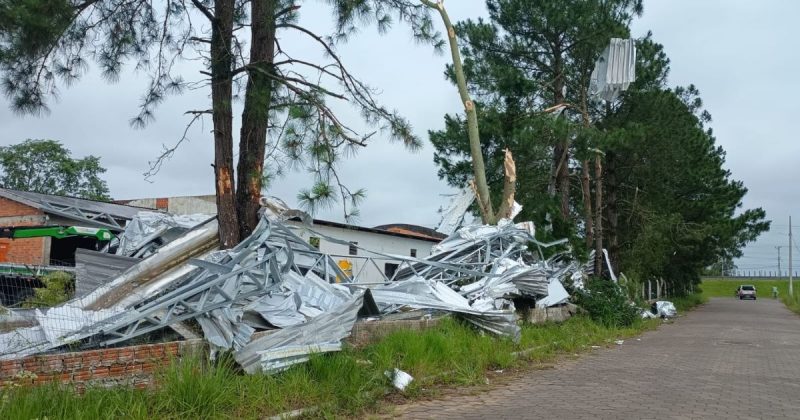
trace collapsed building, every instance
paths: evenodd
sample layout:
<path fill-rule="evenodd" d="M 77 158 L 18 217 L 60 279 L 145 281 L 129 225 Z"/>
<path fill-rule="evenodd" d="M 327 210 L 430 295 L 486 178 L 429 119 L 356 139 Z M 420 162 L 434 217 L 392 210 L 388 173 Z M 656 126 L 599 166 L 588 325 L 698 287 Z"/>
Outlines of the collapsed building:
<path fill-rule="evenodd" d="M 4 360 L 72 348 L 92 348 L 119 345 L 168 333 L 188 338 L 202 336 L 214 351 L 229 351 L 246 372 L 276 372 L 307 359 L 313 353 L 339 350 L 358 318 L 380 319 L 403 313 L 451 313 L 488 332 L 518 340 L 519 336 L 514 299 L 526 299 L 541 307 L 563 304 L 569 297 L 564 285 L 580 288 L 589 268 L 561 257 L 544 259 L 540 249 L 566 242 L 543 244 L 536 240 L 533 223 L 504 220 L 495 226 L 471 225 L 459 228 L 460 217 L 446 217 L 440 229 L 450 234 L 440 242 L 432 232 L 409 232 L 408 226 L 394 226 L 396 236 L 417 240 L 428 235 L 431 246 L 425 254 L 410 251 L 401 254 L 366 247 L 360 242 L 334 237 L 305 215 L 276 200 L 265 200 L 261 220 L 254 233 L 232 249 L 219 251 L 217 218 L 199 215 L 174 215 L 149 211 L 138 211 L 119 235 L 114 252 L 86 251 L 77 273 L 75 298 L 57 307 L 25 310 L 11 309 L 1 316 L 0 359 Z M 463 215 L 468 194 L 454 200 L 453 207 Z M 334 245 L 349 252 L 338 254 Z M 320 246 L 328 242 L 334 252 Z"/>

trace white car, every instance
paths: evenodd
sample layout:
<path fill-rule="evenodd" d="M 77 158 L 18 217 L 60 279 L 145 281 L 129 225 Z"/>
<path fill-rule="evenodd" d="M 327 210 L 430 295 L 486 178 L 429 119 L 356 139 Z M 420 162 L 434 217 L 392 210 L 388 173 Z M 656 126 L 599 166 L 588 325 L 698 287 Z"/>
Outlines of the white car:
<path fill-rule="evenodd" d="M 756 290 L 755 286 L 751 285 L 740 285 L 736 292 L 736 296 L 741 300 L 746 299 L 750 299 L 757 300 L 756 294 Z"/>

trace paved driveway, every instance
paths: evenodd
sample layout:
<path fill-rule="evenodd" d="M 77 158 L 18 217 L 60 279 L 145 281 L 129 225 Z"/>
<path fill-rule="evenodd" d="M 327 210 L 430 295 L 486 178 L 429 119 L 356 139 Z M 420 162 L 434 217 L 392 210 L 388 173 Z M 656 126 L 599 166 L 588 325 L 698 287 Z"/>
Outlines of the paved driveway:
<path fill-rule="evenodd" d="M 599 418 L 622 419 L 720 418 L 725 419 L 754 418 L 800 418 L 800 318 L 786 309 L 781 303 L 770 299 L 747 301 L 718 298 L 693 311 L 689 315 L 642 336 L 640 341 L 632 339 L 612 349 L 596 351 L 575 361 L 567 362 L 552 370 L 532 372 L 508 385 L 474 396 L 462 396 L 398 407 L 396 414 L 408 418 L 445 418 L 468 419 L 476 418 L 595 419 Z"/>

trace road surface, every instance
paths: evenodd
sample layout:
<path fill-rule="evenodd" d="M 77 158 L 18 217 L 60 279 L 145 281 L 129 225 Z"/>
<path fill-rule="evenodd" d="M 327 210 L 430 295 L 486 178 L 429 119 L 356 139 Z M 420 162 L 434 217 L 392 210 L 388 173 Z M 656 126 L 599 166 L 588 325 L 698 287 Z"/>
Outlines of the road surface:
<path fill-rule="evenodd" d="M 753 301 L 717 298 L 691 312 L 674 323 L 645 334 L 639 340 L 631 339 L 612 349 L 595 351 L 574 361 L 568 361 L 549 371 L 534 371 L 510 384 L 474 396 L 458 396 L 397 407 L 394 415 L 406 418 L 509 419 L 599 419 L 657 419 L 690 418 L 751 419 L 800 418 L 800 318 L 772 299 Z"/>

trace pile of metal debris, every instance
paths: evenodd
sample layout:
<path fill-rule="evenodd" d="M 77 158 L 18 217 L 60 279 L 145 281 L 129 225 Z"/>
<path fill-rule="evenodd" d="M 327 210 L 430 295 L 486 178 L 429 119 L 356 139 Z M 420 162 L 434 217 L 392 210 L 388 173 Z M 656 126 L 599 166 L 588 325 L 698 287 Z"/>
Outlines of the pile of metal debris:
<path fill-rule="evenodd" d="M 461 228 L 437 245 L 428 257 L 421 258 L 384 254 L 364 249 L 365 259 L 382 258 L 399 262 L 394 275 L 367 282 L 341 270 L 332 256 L 313 248 L 295 232 L 300 228 L 283 223 L 285 206 L 268 206 L 253 234 L 231 250 L 218 250 L 216 219 L 193 217 L 178 219 L 150 212 L 131 222 L 118 249 L 120 255 L 146 257 L 127 267 L 124 263 L 114 277 L 92 283 L 97 288 L 55 308 L 11 312 L 4 317 L 19 328 L 0 334 L 0 359 L 11 359 L 65 348 L 89 348 L 115 345 L 170 329 L 189 339 L 200 332 L 214 350 L 230 350 L 246 372 L 275 372 L 308 359 L 311 353 L 339 350 L 358 318 L 378 318 L 402 311 L 415 310 L 452 313 L 489 332 L 518 340 L 520 332 L 512 298 L 528 298 L 540 306 L 560 305 L 569 298 L 562 281 L 580 289 L 588 267 L 558 258 L 546 260 L 530 251 L 530 247 L 549 247 L 566 241 L 544 244 L 535 240 L 531 222 L 516 224 L 506 219 L 496 226 L 476 225 Z"/>

